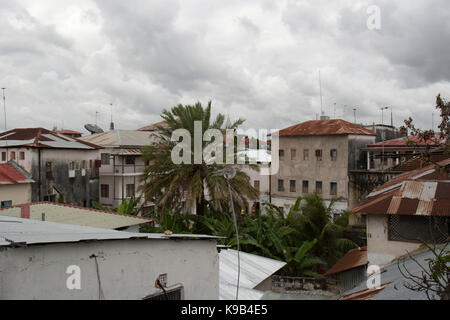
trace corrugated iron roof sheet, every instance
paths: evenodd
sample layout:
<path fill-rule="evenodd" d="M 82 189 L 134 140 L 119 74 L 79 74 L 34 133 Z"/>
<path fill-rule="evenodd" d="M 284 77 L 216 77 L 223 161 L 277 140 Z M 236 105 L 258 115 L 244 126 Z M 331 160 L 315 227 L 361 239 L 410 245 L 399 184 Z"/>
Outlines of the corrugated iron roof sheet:
<path fill-rule="evenodd" d="M 402 182 L 400 187 L 395 190 L 393 190 L 370 197 L 359 206 L 353 209 L 355 213 L 378 214 L 422 215 L 427 216 L 450 216 L 450 192 L 444 192 L 450 190 L 450 181 L 414 181 L 408 180 Z M 440 190 L 438 195 L 437 190 Z"/>
<path fill-rule="evenodd" d="M 375 136 L 376 134 L 360 125 L 354 124 L 341 119 L 333 119 L 329 120 L 314 120 L 308 121 L 280 130 L 279 133 L 280 136 L 294 136 L 325 135 L 366 135 Z"/>
<path fill-rule="evenodd" d="M 30 147 L 51 148 L 74 149 L 85 149 L 89 150 L 100 149 L 100 146 L 61 134 L 42 128 L 20 128 L 7 131 L 0 134 L 0 147 L 13 146 L 25 146 Z"/>
<path fill-rule="evenodd" d="M 444 142 L 444 138 L 440 138 L 440 133 L 437 132 L 435 138 L 427 140 L 426 141 L 418 136 L 410 136 L 397 138 L 395 139 L 387 140 L 372 144 L 368 145 L 367 148 L 369 150 L 382 148 L 383 146 L 386 148 L 409 147 L 413 147 L 412 143 L 413 144 L 421 146 L 425 146 L 429 145 L 432 146 L 436 146 L 443 142 Z"/>
<path fill-rule="evenodd" d="M 381 284 L 380 288 L 368 289 L 366 281 L 361 282 L 358 286 L 344 293 L 343 300 L 423 300 L 427 300 L 426 292 L 421 292 L 410 290 L 405 287 L 404 283 L 412 284 L 410 280 L 405 279 L 399 270 L 397 261 L 395 261 L 384 267 L 384 272 L 381 273 Z M 416 261 L 414 261 L 409 257 L 405 257 L 405 259 L 400 259 L 400 265 L 401 267 L 405 266 L 410 273 L 417 276 L 421 275 L 423 271 L 422 267 L 429 271 L 429 268 L 426 259 L 435 258 L 429 249 L 425 251 L 421 251 L 411 254 Z"/>
<path fill-rule="evenodd" d="M 130 149 L 120 149 L 116 150 L 110 154 L 123 156 L 128 155 L 133 155 L 137 156 L 142 155 L 142 151 L 139 149 L 132 148 Z"/>
<path fill-rule="evenodd" d="M 92 143 L 97 144 L 104 147 L 116 147 L 127 146 L 136 147 L 145 146 L 151 144 L 155 139 L 154 135 L 148 132 L 135 130 L 116 130 L 112 131 L 90 135 L 80 139 L 84 141 Z"/>
<path fill-rule="evenodd" d="M 240 281 L 239 300 L 245 300 L 260 299 L 264 293 L 253 289 L 259 284 L 284 266 L 287 263 L 247 253 L 240 251 Z M 219 270 L 220 284 L 220 300 L 234 300 L 236 297 L 236 288 L 238 272 L 238 264 L 237 251 L 229 249 L 227 250 L 222 250 L 219 254 L 220 272 Z"/>
<path fill-rule="evenodd" d="M 42 220 L 42 213 L 45 213 L 45 217 L 46 221 L 68 224 L 108 229 L 114 229 L 132 226 L 150 222 L 154 220 L 150 218 L 141 217 L 114 212 L 106 211 L 90 208 L 81 207 L 68 204 L 55 203 L 51 202 L 37 202 L 33 203 L 22 204 L 6 208 L 0 209 L 0 215 L 10 216 L 9 212 L 15 217 L 15 213 L 10 209 L 15 208 L 21 208 L 21 218 L 28 218 L 36 220 Z"/>
<path fill-rule="evenodd" d="M 159 127 L 166 128 L 168 127 L 168 125 L 165 121 L 161 121 L 150 125 L 145 126 L 138 129 L 140 131 L 155 131 L 159 129 Z"/>
<path fill-rule="evenodd" d="M 329 275 L 338 273 L 368 264 L 367 253 L 367 247 L 359 247 L 361 248 L 356 248 L 348 251 L 338 262 L 329 269 L 325 275 Z"/>
<path fill-rule="evenodd" d="M 97 240 L 112 240 L 135 239 L 150 239 L 165 240 L 178 239 L 201 240 L 215 240 L 219 238 L 206 235 L 194 235 L 174 234 L 170 235 L 146 233 L 134 233 L 112 230 L 89 227 L 34 220 L 10 217 L 0 216 L 0 246 L 28 245 L 57 243 L 74 242 Z"/>

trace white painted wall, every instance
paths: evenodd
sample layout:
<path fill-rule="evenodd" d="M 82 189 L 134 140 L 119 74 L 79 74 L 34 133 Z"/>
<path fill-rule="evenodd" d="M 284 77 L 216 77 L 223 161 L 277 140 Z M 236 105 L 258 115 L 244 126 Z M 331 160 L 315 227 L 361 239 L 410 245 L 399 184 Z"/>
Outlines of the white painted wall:
<path fill-rule="evenodd" d="M 99 286 L 95 259 L 89 258 L 93 254 L 97 255 L 101 284 L 105 299 L 140 299 L 159 290 L 154 287 L 154 283 L 159 274 L 168 273 L 168 287 L 179 283 L 184 285 L 184 299 L 219 299 L 219 263 L 215 240 L 143 240 L 113 240 L 75 243 L 38 245 L 0 250 L 0 299 L 99 299 Z M 69 265 L 78 265 L 81 269 L 81 290 L 69 290 L 66 286 L 66 281 L 70 275 L 65 273 Z"/>
<path fill-rule="evenodd" d="M 388 264 L 393 260 L 417 249 L 420 247 L 420 243 L 414 243 L 398 241 L 390 241 L 388 237 L 388 215 L 379 215 L 367 214 L 367 250 L 369 263 L 382 266 Z"/>
<path fill-rule="evenodd" d="M 12 201 L 12 205 L 15 205 L 27 203 L 31 201 L 31 183 L 25 183 L 21 184 L 10 184 L 0 185 L 0 201 Z"/>

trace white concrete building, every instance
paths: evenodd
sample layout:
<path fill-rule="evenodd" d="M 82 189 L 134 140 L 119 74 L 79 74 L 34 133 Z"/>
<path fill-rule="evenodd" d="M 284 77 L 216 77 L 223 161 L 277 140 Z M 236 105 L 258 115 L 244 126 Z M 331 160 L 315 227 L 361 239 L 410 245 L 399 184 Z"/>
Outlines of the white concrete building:
<path fill-rule="evenodd" d="M 106 299 L 165 299 L 164 291 L 154 286 L 157 279 L 164 284 L 169 299 L 219 299 L 219 261 L 215 237 L 199 235 L 175 235 L 132 233 L 117 231 L 0 216 L 0 299 L 67 299 L 72 300 L 85 299 L 89 300 Z"/>
<path fill-rule="evenodd" d="M 145 131 L 129 130 L 116 130 L 108 132 L 90 135 L 82 138 L 83 141 L 99 145 L 104 148 L 101 152 L 100 185 L 99 191 L 100 203 L 105 206 L 116 207 L 125 199 L 131 197 L 138 197 L 139 177 L 144 171 L 146 164 L 140 158 L 142 154 L 141 148 L 150 144 L 154 141 L 153 134 Z M 151 206 L 151 203 L 146 203 L 147 208 Z"/>

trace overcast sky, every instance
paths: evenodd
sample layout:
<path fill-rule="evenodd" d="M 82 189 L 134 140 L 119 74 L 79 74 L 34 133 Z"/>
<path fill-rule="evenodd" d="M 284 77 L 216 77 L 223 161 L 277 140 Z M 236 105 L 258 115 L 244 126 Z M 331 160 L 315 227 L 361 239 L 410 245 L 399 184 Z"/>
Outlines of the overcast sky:
<path fill-rule="evenodd" d="M 381 122 L 381 106 L 393 107 L 394 125 L 401 125 L 403 119 L 412 115 L 423 129 L 431 127 L 433 110 L 436 124 L 438 115 L 434 108 L 435 97 L 439 93 L 450 100 L 450 2 L 446 0 L 346 1 L 244 0 L 166 0 L 162 1 L 70 0 L 20 1 L 0 0 L 0 87 L 6 87 L 6 98 L 8 127 L 54 127 L 84 131 L 83 124 L 95 122 L 95 112 L 99 111 L 98 124 L 106 129 L 109 125 L 111 102 L 116 129 L 134 129 L 160 120 L 161 111 L 178 103 L 189 104 L 213 100 L 213 112 L 247 119 L 245 128 L 281 128 L 314 118 L 320 113 L 319 70 L 322 82 L 323 108 L 327 115 L 353 121 L 353 108 L 357 108 L 357 121 L 366 123 Z M 372 17 L 366 10 L 371 4 L 380 7 L 380 29 L 369 30 L 366 21 Z M 384 116 L 385 123 L 390 122 L 390 110 Z M 2 111 L 0 129 L 4 128 Z"/>

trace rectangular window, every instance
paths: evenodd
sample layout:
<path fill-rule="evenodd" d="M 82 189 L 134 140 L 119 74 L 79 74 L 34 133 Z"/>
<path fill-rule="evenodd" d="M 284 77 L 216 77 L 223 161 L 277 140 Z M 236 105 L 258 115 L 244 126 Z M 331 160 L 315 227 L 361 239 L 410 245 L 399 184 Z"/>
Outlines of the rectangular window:
<path fill-rule="evenodd" d="M 303 152 L 303 160 L 307 161 L 309 158 L 309 149 L 304 149 Z"/>
<path fill-rule="evenodd" d="M 316 181 L 316 193 L 318 194 L 322 194 L 322 181 Z"/>
<path fill-rule="evenodd" d="M 52 167 L 52 162 L 48 161 L 47 162 L 46 160 L 45 165 L 46 178 L 50 178 L 49 179 L 53 178 Z"/>
<path fill-rule="evenodd" d="M 431 241 L 439 243 L 446 242 L 449 234 L 449 226 L 447 217 L 413 216 L 415 215 L 389 215 L 388 226 L 389 231 L 388 236 L 389 240 L 393 241 L 412 242 L 420 242 L 419 239 L 426 241 Z"/>
<path fill-rule="evenodd" d="M 25 160 L 25 152 L 21 151 L 23 152 L 19 152 L 19 160 Z"/>
<path fill-rule="evenodd" d="M 337 195 L 337 183 L 335 182 L 331 182 L 330 185 L 330 195 Z"/>
<path fill-rule="evenodd" d="M 284 183 L 283 185 L 284 181 L 282 179 L 278 179 L 278 191 L 284 191 Z"/>
<path fill-rule="evenodd" d="M 330 155 L 331 161 L 336 161 L 337 159 L 337 150 L 335 149 L 331 149 L 330 151 Z"/>
<path fill-rule="evenodd" d="M 10 160 L 16 160 L 16 152 L 12 151 L 10 153 Z"/>
<path fill-rule="evenodd" d="M 71 161 L 69 164 L 69 170 L 75 170 L 75 166 L 76 166 L 74 161 Z"/>
<path fill-rule="evenodd" d="M 318 161 L 322 161 L 322 151 L 321 149 L 317 149 L 315 152 L 316 160 Z"/>
<path fill-rule="evenodd" d="M 109 198 L 109 185 L 107 184 L 101 184 L 101 197 L 104 198 Z"/>
<path fill-rule="evenodd" d="M 280 158 L 284 157 L 284 150 L 283 149 L 279 149 L 279 156 Z"/>
<path fill-rule="evenodd" d="M 86 164 L 86 160 L 82 160 L 81 167 L 81 169 L 87 169 Z"/>
<path fill-rule="evenodd" d="M 0 203 L 0 207 L 3 208 L 11 207 L 12 205 L 12 200 L 9 200 L 5 201 L 1 201 Z"/>
<path fill-rule="evenodd" d="M 134 164 L 135 164 L 135 157 L 133 156 L 125 156 L 125 164 L 129 165 Z"/>
<path fill-rule="evenodd" d="M 296 158 L 296 149 L 291 149 L 291 160 L 295 160 Z"/>
<path fill-rule="evenodd" d="M 110 154 L 108 153 L 101 153 L 101 164 L 108 165 L 110 164 Z"/>
<path fill-rule="evenodd" d="M 304 193 L 308 193 L 309 191 L 309 181 L 305 181 L 305 179 L 302 183 L 302 192 Z"/>
<path fill-rule="evenodd" d="M 127 184 L 126 187 L 126 197 L 135 197 L 135 185 L 133 184 Z"/>
<path fill-rule="evenodd" d="M 254 188 L 259 191 L 260 191 L 260 181 L 259 180 L 255 180 L 254 183 Z"/>
<path fill-rule="evenodd" d="M 290 180 L 290 192 L 296 192 L 296 181 L 294 180 Z"/>
<path fill-rule="evenodd" d="M 6 161 L 7 152 L 6 154 L 6 152 L 2 152 L 1 155 L 1 159 L 2 161 Z"/>

